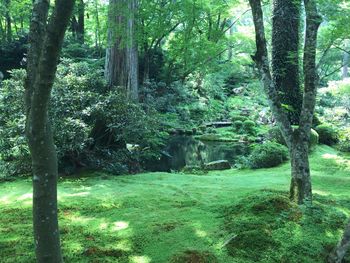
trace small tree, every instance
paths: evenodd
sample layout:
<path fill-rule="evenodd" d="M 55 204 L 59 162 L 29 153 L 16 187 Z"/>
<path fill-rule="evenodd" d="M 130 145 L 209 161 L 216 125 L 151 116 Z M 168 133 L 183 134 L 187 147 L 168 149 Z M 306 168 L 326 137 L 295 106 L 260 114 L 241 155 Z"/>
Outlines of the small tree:
<path fill-rule="evenodd" d="M 34 0 L 30 29 L 29 39 L 30 47 L 29 47 L 25 98 L 26 108 L 26 133 L 31 154 L 32 159 L 33 181 L 33 220 L 35 249 L 37 262 L 48 263 L 62 262 L 58 225 L 57 208 L 57 177 L 58 175 L 56 151 L 49 121 L 48 110 L 52 87 L 54 81 L 60 52 L 65 32 L 70 19 L 74 3 L 74 0 L 56 0 L 53 12 L 49 20 L 48 17 L 50 0 Z"/>
<path fill-rule="evenodd" d="M 304 85 L 303 100 L 298 129 L 293 129 L 286 110 L 281 101 L 280 95 L 277 88 L 276 78 L 271 75 L 269 60 L 268 55 L 263 16 L 261 5 L 261 0 L 249 0 L 251 6 L 256 34 L 256 42 L 257 50 L 253 58 L 259 70 L 271 109 L 277 121 L 290 152 L 292 173 L 290 192 L 291 199 L 297 199 L 299 204 L 303 203 L 307 200 L 312 201 L 312 189 L 308 156 L 308 147 L 316 100 L 317 89 L 316 56 L 316 51 L 318 29 L 321 22 L 321 18 L 317 10 L 316 4 L 314 0 L 304 0 L 306 19 L 306 32 L 304 50 L 303 68 L 304 76 Z"/>

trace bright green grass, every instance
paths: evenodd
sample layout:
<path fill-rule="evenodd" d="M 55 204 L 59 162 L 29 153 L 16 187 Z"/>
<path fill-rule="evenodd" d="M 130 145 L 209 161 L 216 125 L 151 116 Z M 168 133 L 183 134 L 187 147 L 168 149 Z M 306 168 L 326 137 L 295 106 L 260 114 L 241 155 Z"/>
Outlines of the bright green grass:
<path fill-rule="evenodd" d="M 84 178 L 59 180 L 59 208 L 61 237 L 65 262 L 214 262 L 252 262 L 238 257 L 230 256 L 226 246 L 222 248 L 223 243 L 232 235 L 226 226 L 228 218 L 222 213 L 243 198 L 259 194 L 259 190 L 266 189 L 288 191 L 290 177 L 289 164 L 277 168 L 256 170 L 235 170 L 212 172 L 205 175 L 195 175 L 155 173 L 116 177 L 94 174 Z M 31 181 L 27 180 L 0 183 L 0 262 L 34 262 L 31 219 Z M 349 214 L 350 191 L 350 159 L 327 146 L 319 146 L 311 157 L 311 161 L 314 192 L 335 202 L 344 213 Z M 322 240 L 318 243 L 316 236 L 314 247 L 318 248 L 319 243 L 329 235 L 332 240 L 336 240 L 341 233 L 338 229 L 337 232 L 320 233 Z M 186 261 L 178 255 L 186 251 L 191 259 Z M 276 232 L 276 236 L 280 235 L 283 243 L 283 234 Z M 276 262 L 265 258 L 265 262 Z M 308 245 L 312 246 L 312 239 Z M 287 231 L 284 227 L 281 231 Z"/>

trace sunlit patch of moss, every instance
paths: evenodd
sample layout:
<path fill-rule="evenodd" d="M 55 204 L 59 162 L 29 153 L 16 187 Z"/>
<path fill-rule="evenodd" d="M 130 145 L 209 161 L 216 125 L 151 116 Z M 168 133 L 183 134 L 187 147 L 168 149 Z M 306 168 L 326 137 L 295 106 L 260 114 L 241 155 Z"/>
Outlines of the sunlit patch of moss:
<path fill-rule="evenodd" d="M 108 174 L 107 179 L 101 179 L 102 173 L 87 174 L 87 177 L 59 179 L 59 217 L 62 248 L 65 262 L 148 262 L 168 262 L 187 255 L 186 251 L 194 251 L 199 254 L 197 259 L 204 255 L 213 256 L 214 263 L 238 262 L 247 263 L 257 261 L 246 256 L 252 247 L 241 249 L 242 244 L 249 244 L 251 240 L 261 241 L 265 238 L 266 251 L 262 253 L 264 262 L 320 262 L 338 241 L 345 218 L 350 214 L 350 178 L 348 173 L 346 160 L 350 158 L 327 146 L 318 146 L 311 156 L 312 177 L 315 200 L 313 209 L 301 208 L 290 202 L 287 195 L 290 181 L 290 167 L 288 163 L 272 169 L 212 171 L 200 176 L 188 174 L 147 173 L 138 175 L 114 177 Z M 0 261 L 5 263 L 22 262 L 34 262 L 34 250 L 32 232 L 32 216 L 31 199 L 32 185 L 30 179 L 20 179 L 15 181 L 0 183 Z M 325 154 L 341 158 L 345 161 L 339 164 L 332 159 L 323 159 Z M 313 261 L 308 261 L 313 252 L 320 252 Z M 223 246 L 231 236 L 236 236 L 227 245 Z M 255 237 L 262 232 L 264 236 Z M 258 255 L 256 249 L 252 254 Z M 300 261 L 302 256 L 306 259 Z"/>

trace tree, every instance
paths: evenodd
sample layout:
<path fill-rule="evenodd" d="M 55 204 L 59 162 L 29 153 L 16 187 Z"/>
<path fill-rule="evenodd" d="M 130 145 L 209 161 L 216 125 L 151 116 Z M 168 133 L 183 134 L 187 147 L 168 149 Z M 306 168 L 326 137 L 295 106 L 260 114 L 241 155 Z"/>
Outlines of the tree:
<path fill-rule="evenodd" d="M 79 0 L 79 1 L 77 5 L 77 18 L 75 14 L 72 16 L 71 23 L 71 31 L 72 29 L 73 36 L 80 44 L 84 44 L 85 40 L 85 4 L 83 0 Z"/>
<path fill-rule="evenodd" d="M 276 88 L 280 96 L 281 103 L 285 106 L 288 111 L 289 118 L 292 124 L 298 124 L 300 113 L 302 106 L 302 92 L 300 87 L 299 74 L 299 30 L 300 18 L 301 0 L 274 0 L 273 5 L 273 14 L 272 18 L 273 22 L 272 41 L 272 69 L 274 81 L 276 85 Z"/>
<path fill-rule="evenodd" d="M 11 42 L 12 40 L 12 19 L 10 13 L 10 6 L 11 4 L 10 0 L 5 0 L 5 5 L 6 13 L 5 11 L 6 25 L 6 36 L 7 42 Z"/>
<path fill-rule="evenodd" d="M 137 0 L 111 0 L 109 6 L 109 11 L 108 22 L 109 26 L 108 31 L 108 46 L 106 52 L 105 75 L 107 82 L 110 87 L 117 86 L 125 90 L 128 98 L 133 101 L 138 101 L 138 47 L 136 37 L 135 17 L 137 10 Z"/>
<path fill-rule="evenodd" d="M 327 261 L 330 263 L 341 263 L 346 254 L 350 247 L 350 221 L 347 225 L 342 238 L 338 245 L 335 249 L 331 254 Z"/>
<path fill-rule="evenodd" d="M 46 0 L 38 0 L 34 2 L 30 27 L 29 41 L 30 45 L 28 55 L 27 73 L 25 98 L 26 108 L 26 134 L 32 159 L 33 183 L 33 218 L 35 249 L 37 262 L 48 263 L 62 262 L 62 257 L 60 247 L 57 212 L 57 178 L 58 174 L 57 165 L 57 157 L 51 129 L 49 121 L 48 110 L 51 92 L 54 80 L 60 52 L 65 32 L 70 18 L 74 3 L 74 0 L 56 0 L 53 12 L 49 20 L 48 19 L 49 7 L 50 3 Z"/>
<path fill-rule="evenodd" d="M 277 121 L 290 152 L 291 162 L 292 177 L 291 181 L 290 194 L 291 199 L 296 199 L 299 204 L 312 200 L 312 191 L 309 162 L 308 157 L 308 143 L 310 139 L 310 135 L 315 106 L 317 90 L 316 54 L 317 36 L 319 26 L 321 22 L 321 18 L 318 13 L 315 0 L 304 0 L 306 17 L 306 27 L 303 64 L 304 84 L 303 102 L 300 117 L 299 126 L 297 129 L 293 129 L 281 100 L 277 87 L 276 78 L 271 76 L 270 66 L 268 57 L 267 46 L 263 16 L 260 0 L 250 0 L 255 28 L 257 52 L 252 57 L 258 67 L 271 109 Z"/>

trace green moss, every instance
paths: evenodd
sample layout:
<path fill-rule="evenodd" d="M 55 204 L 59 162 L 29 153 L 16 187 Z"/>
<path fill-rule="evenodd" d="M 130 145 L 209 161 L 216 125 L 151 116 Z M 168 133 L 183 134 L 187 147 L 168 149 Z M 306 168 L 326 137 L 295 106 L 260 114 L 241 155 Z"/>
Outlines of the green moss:
<path fill-rule="evenodd" d="M 344 223 L 350 212 L 350 180 L 349 176 L 350 164 L 350 155 L 341 154 L 328 146 L 317 146 L 310 158 L 315 199 L 313 207 L 299 207 L 289 201 L 287 193 L 290 181 L 290 167 L 288 163 L 272 169 L 212 171 L 205 175 L 154 173 L 149 173 L 131 176 L 107 176 L 103 178 L 101 173 L 90 173 L 83 177 L 67 179 L 60 179 L 58 187 L 59 191 L 59 217 L 63 253 L 65 262 L 165 262 L 187 259 L 186 255 L 198 255 L 200 260 L 202 256 L 219 263 L 234 262 L 248 263 L 253 262 L 323 262 L 324 258 L 339 240 Z M 0 182 L 0 261 L 5 263 L 20 262 L 34 262 L 34 256 L 32 232 L 31 199 L 32 185 L 30 179 L 19 179 L 14 182 Z M 226 246 L 221 247 L 232 235 L 237 235 Z"/>
<path fill-rule="evenodd" d="M 170 263 L 214 263 L 218 262 L 215 256 L 212 254 L 208 252 L 202 252 L 194 250 L 187 250 L 178 255 L 175 255 L 170 261 Z"/>

